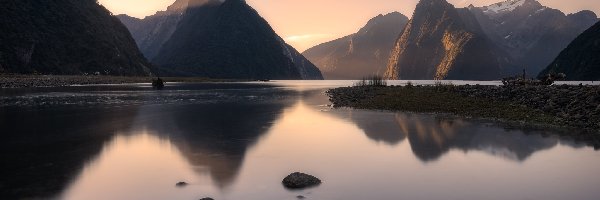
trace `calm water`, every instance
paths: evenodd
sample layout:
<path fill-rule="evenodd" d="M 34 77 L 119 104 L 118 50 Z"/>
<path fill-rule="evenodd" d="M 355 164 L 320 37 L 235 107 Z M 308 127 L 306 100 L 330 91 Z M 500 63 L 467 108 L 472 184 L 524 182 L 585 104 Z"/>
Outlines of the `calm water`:
<path fill-rule="evenodd" d="M 565 199 L 600 200 L 600 153 L 584 143 L 555 136 L 551 131 L 510 129 L 498 124 L 444 116 L 342 109 L 332 109 L 324 91 L 328 88 L 352 84 L 347 81 L 284 81 L 271 83 L 168 84 L 165 91 L 153 91 L 146 85 L 83 86 L 79 87 L 0 90 L 0 199 L 131 200 L 197 199 L 209 196 L 219 200 L 264 199 L 294 200 L 300 194 L 308 199 L 331 200 L 375 199 L 382 200 L 448 200 Z M 325 181 L 318 187 L 305 190 L 286 191 L 281 184 L 282 178 L 294 171 L 308 172 Z M 178 188 L 174 184 L 180 181 L 191 183 L 188 187 Z M 477 82 L 481 84 L 499 84 L 495 82 Z M 456 81 L 452 84 L 476 83 Z"/>

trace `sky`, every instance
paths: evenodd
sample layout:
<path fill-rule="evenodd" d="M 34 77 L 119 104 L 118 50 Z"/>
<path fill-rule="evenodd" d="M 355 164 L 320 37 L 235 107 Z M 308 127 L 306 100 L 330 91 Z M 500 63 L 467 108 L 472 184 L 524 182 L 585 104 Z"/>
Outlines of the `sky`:
<path fill-rule="evenodd" d="M 301 52 L 313 46 L 357 32 L 370 19 L 379 14 L 384 14 L 395 11 L 400 12 L 410 18 L 418 0 L 245 0 L 254 8 L 268 21 L 275 31 L 291 45 Z M 126 14 L 140 18 L 151 15 L 160 10 L 166 10 L 167 6 L 171 4 L 176 0 L 99 0 L 99 2 L 115 14 Z M 600 0 L 537 0 L 544 5 L 561 10 L 566 13 L 571 13 L 583 10 L 591 10 L 600 15 Z M 505 0 L 447 0 L 457 7 L 465 7 L 471 4 L 478 6 L 488 5 Z"/>

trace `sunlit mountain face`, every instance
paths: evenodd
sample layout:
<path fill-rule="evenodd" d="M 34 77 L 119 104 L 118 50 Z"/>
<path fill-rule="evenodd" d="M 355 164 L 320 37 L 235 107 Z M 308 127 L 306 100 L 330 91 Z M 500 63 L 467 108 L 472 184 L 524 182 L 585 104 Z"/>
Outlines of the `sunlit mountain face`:
<path fill-rule="evenodd" d="M 441 80 L 445 79 L 456 80 L 496 80 L 514 69 L 514 62 L 504 51 L 496 46 L 484 32 L 473 14 L 466 8 L 458 9 L 444 0 L 422 0 L 418 4 L 410 21 L 397 41 L 392 51 L 385 76 L 389 79 L 418 80 Z"/>

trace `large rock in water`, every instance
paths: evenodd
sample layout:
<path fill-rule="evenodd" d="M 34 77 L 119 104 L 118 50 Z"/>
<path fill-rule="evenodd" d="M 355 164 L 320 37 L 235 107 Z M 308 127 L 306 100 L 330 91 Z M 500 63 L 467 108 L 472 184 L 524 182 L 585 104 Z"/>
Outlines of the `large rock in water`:
<path fill-rule="evenodd" d="M 301 189 L 314 186 L 321 184 L 321 180 L 311 175 L 306 174 L 298 172 L 296 172 L 289 175 L 283 179 L 282 183 L 286 188 L 295 189 Z"/>
<path fill-rule="evenodd" d="M 56 0 L 50 1 L 14 0 L 3 0 L 0 7 L 0 73 L 19 73 L 66 74 L 75 75 L 99 73 L 113 75 L 150 75 L 149 69 L 150 65 L 138 49 L 133 39 L 125 26 L 107 10 L 94 0 Z"/>
<path fill-rule="evenodd" d="M 418 4 L 412 18 L 397 41 L 390 58 L 385 77 L 389 79 L 452 79 L 485 80 L 498 79 L 513 67 L 511 60 L 508 55 L 493 44 L 487 37 L 479 25 L 474 15 L 467 9 L 458 9 L 444 0 L 421 0 Z"/>
<path fill-rule="evenodd" d="M 159 65 L 161 75 L 197 76 L 215 78 L 242 79 L 319 79 L 323 78 L 317 67 L 279 37 L 265 20 L 251 7 L 243 0 L 178 0 L 168 10 L 142 20 L 136 20 L 123 16 L 119 16 L 128 26 L 142 50 L 153 63 Z"/>
<path fill-rule="evenodd" d="M 379 15 L 373 18 L 362 28 L 356 33 L 328 42 L 318 45 L 307 50 L 302 53 L 307 58 L 316 65 L 321 71 L 326 79 L 358 80 L 362 78 L 376 74 L 382 76 L 385 71 L 390 54 L 396 40 L 406 25 L 409 19 L 405 16 L 398 12 L 395 12 L 384 15 Z"/>
<path fill-rule="evenodd" d="M 589 81 L 596 81 L 600 80 L 600 21 L 580 35 L 565 49 L 559 55 L 545 70 L 541 72 L 539 76 L 542 77 L 549 73 L 565 73 L 568 80 Z"/>

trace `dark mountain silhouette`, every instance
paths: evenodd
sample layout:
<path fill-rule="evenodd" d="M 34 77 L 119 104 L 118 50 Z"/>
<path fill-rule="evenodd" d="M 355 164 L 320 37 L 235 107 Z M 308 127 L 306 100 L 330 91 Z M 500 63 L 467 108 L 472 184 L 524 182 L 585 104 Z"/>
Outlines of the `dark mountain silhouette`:
<path fill-rule="evenodd" d="M 199 76 L 215 78 L 252 79 L 323 79 L 320 71 L 309 61 L 279 37 L 265 20 L 251 7 L 242 0 L 227 0 L 223 2 L 219 0 L 179 0 L 166 11 L 141 20 L 132 19 L 125 16 L 120 17 L 128 26 L 142 50 L 151 61 L 160 66 L 159 74 L 187 76 Z"/>
<path fill-rule="evenodd" d="M 98 4 L 96 0 L 85 0 L 23 1 L 1 0 L 0 13 L 0 55 L 0 73 L 16 73 L 69 74 L 76 75 L 97 73 L 115 75 L 150 75 L 149 69 L 150 65 L 139 51 L 126 27 L 106 9 Z"/>
<path fill-rule="evenodd" d="M 326 79 L 339 79 L 354 80 L 375 74 L 381 75 L 385 72 L 388 59 L 394 43 L 408 22 L 408 18 L 400 13 L 394 12 L 384 15 L 379 15 L 373 18 L 362 28 L 356 33 L 328 42 L 313 47 L 303 52 L 304 56 L 317 65 Z"/>
<path fill-rule="evenodd" d="M 591 11 L 583 11 L 573 14 L 566 15 L 561 11 L 544 6 L 535 0 L 509 0 L 488 6 L 477 8 L 470 6 L 469 10 L 474 13 L 485 32 L 494 43 L 505 51 L 509 53 L 519 67 L 527 69 L 528 74 L 534 75 L 539 73 L 543 69 L 576 37 L 585 30 L 598 21 L 596 14 Z"/>
<path fill-rule="evenodd" d="M 539 76 L 543 76 L 549 73 L 565 73 L 568 80 L 579 80 L 596 81 L 600 80 L 600 21 L 580 35 L 563 50 L 560 54 L 545 70 L 541 72 Z"/>
<path fill-rule="evenodd" d="M 421 0 L 417 5 L 412 18 L 396 43 L 391 55 L 385 76 L 389 79 L 451 79 L 486 80 L 497 79 L 514 68 L 508 55 L 492 43 L 485 34 L 475 17 L 467 8 L 458 9 L 444 0 Z"/>

